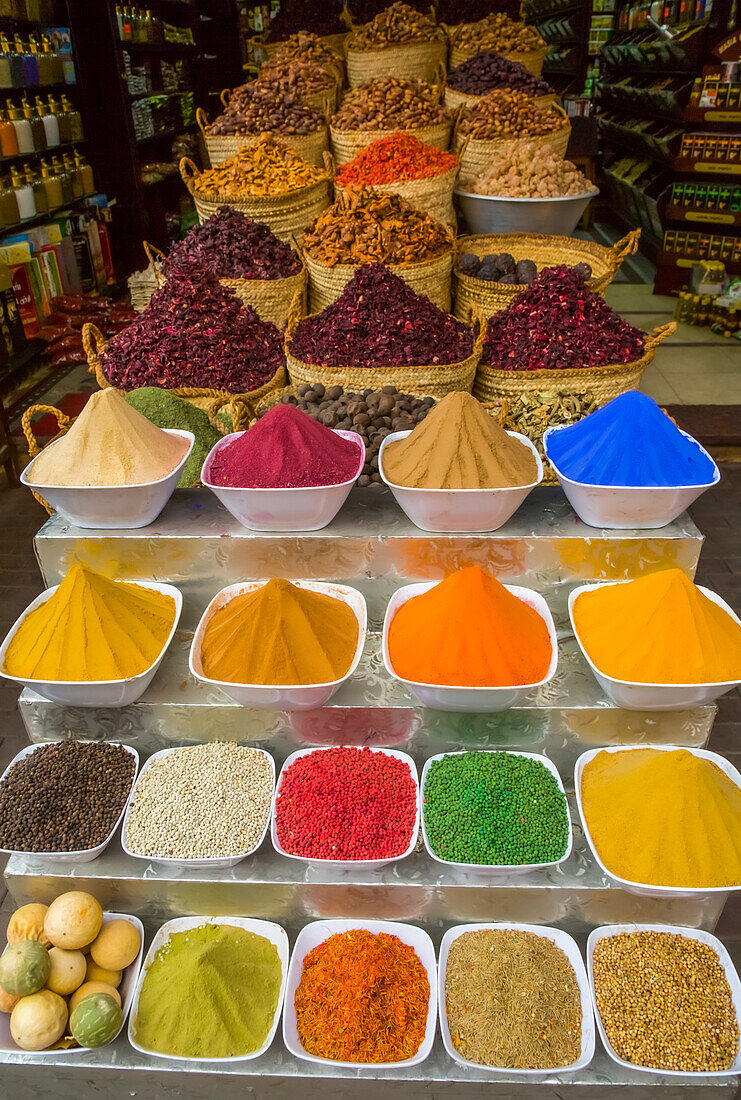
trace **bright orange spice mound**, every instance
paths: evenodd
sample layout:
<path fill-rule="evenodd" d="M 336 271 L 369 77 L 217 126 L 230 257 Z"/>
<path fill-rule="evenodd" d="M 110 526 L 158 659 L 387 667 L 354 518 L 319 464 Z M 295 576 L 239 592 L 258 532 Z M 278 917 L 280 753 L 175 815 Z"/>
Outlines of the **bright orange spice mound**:
<path fill-rule="evenodd" d="M 552 646 L 546 622 L 536 611 L 508 591 L 501 583 L 476 565 L 452 574 L 428 592 L 412 598 L 399 608 L 390 625 L 388 640 L 390 661 L 395 673 L 403 679 L 424 683 L 460 686 L 509 686 L 536 683 L 546 676 L 552 657 Z"/>

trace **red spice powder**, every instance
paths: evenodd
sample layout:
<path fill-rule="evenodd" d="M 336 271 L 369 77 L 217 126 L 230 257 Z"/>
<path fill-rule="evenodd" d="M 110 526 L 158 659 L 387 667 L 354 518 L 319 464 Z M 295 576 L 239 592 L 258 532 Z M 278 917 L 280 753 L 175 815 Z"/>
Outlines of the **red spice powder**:
<path fill-rule="evenodd" d="M 276 827 L 279 842 L 287 852 L 307 858 L 355 860 L 388 858 L 402 854 L 409 845 L 416 817 L 416 789 L 409 768 L 403 761 L 366 748 L 337 747 L 318 751 L 296 759 L 284 773 L 276 800 Z"/>
<path fill-rule="evenodd" d="M 400 132 L 378 139 L 337 171 L 336 181 L 339 186 L 385 184 L 400 181 L 431 178 L 445 173 L 458 166 L 458 158 L 454 155 L 420 141 L 416 136 L 404 132 Z"/>
<path fill-rule="evenodd" d="M 361 458 L 359 445 L 340 436 L 294 406 L 278 404 L 244 434 L 219 450 L 210 467 L 210 480 L 214 485 L 245 488 L 296 488 L 334 485 L 349 481 L 357 474 Z"/>

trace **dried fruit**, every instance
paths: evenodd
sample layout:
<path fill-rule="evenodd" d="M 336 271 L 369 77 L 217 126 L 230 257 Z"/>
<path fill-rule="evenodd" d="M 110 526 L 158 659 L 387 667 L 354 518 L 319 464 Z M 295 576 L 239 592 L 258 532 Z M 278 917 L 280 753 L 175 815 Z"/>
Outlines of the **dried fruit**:
<path fill-rule="evenodd" d="M 277 95 L 273 88 L 257 81 L 237 87 L 233 92 L 226 109 L 207 128 L 208 135 L 276 133 L 286 135 L 305 135 L 320 129 L 324 122 L 321 112 L 288 94 Z"/>
<path fill-rule="evenodd" d="M 535 28 L 511 19 L 503 12 L 488 15 L 477 22 L 464 25 L 454 45 L 470 54 L 477 54 L 487 50 L 495 50 L 503 54 L 532 51 L 542 46 L 543 41 Z"/>
<path fill-rule="evenodd" d="M 344 98 L 340 108 L 331 119 L 331 126 L 338 131 L 365 130 L 378 131 L 420 128 L 452 121 L 452 114 L 438 103 L 432 86 L 422 81 L 387 78 L 372 81 L 349 91 Z"/>
<path fill-rule="evenodd" d="M 288 245 L 275 236 L 266 224 L 252 221 L 236 209 L 224 206 L 203 223 L 191 229 L 183 240 L 173 245 L 163 263 L 163 272 L 166 277 L 178 272 L 187 273 L 196 267 L 218 278 L 278 279 L 292 276 L 301 270 L 301 262 L 296 252 Z"/>
<path fill-rule="evenodd" d="M 224 196 L 245 194 L 253 197 L 274 196 L 288 194 L 327 178 L 326 173 L 318 167 L 307 162 L 268 133 L 263 133 L 255 144 L 244 147 L 217 167 L 200 173 L 195 182 L 196 190 L 208 196 L 212 195 L 216 201 Z"/>
<path fill-rule="evenodd" d="M 350 36 L 347 43 L 348 49 L 359 50 L 378 50 L 389 46 L 417 42 L 444 40 L 444 31 L 436 25 L 434 18 L 413 8 L 407 4 L 398 0 L 381 11 L 369 22 L 356 29 Z"/>
<path fill-rule="evenodd" d="M 534 75 L 520 62 L 510 60 L 493 50 L 487 50 L 473 56 L 448 72 L 446 80 L 448 87 L 462 93 L 474 95 L 485 95 L 492 90 L 501 88 L 520 92 L 531 97 L 551 94 L 552 90 L 546 81 Z"/>
<path fill-rule="evenodd" d="M 276 64 L 268 63 L 260 72 L 254 85 L 267 89 L 274 97 L 291 96 L 297 98 L 331 88 L 337 83 L 335 76 L 316 61 L 295 59 Z M 240 89 L 235 89 L 235 93 Z"/>
<path fill-rule="evenodd" d="M 342 76 L 342 62 L 340 56 L 322 41 L 318 34 L 301 30 L 294 34 L 286 41 L 279 45 L 269 62 L 271 67 L 294 59 L 298 59 L 316 62 L 329 71 L 337 78 Z"/>
<path fill-rule="evenodd" d="M 540 147 L 533 143 L 526 142 L 505 153 L 493 155 L 487 168 L 466 185 L 466 190 L 483 195 L 509 197 L 542 198 L 585 194 L 596 191 L 595 187 L 573 164 L 558 157 L 550 147 Z"/>
<path fill-rule="evenodd" d="M 345 32 L 346 28 L 342 20 L 342 5 L 336 0 L 282 0 L 278 13 L 271 21 L 266 37 L 267 42 L 284 41 L 297 32 L 311 30 L 316 36 L 326 36 Z"/>
<path fill-rule="evenodd" d="M 461 110 L 458 126 L 458 135 L 475 140 L 488 140 L 498 138 L 524 138 L 545 135 L 561 129 L 568 124 L 561 114 L 552 106 L 540 104 L 521 92 L 496 89 Z"/>

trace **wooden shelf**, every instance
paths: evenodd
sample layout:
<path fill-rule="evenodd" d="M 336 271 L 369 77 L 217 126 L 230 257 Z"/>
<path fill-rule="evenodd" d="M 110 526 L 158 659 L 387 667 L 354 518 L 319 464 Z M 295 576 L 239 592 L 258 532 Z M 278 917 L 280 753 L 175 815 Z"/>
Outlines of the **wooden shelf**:
<path fill-rule="evenodd" d="M 677 157 L 673 163 L 674 169 L 677 173 L 688 174 L 704 174 L 741 176 L 741 163 L 728 160 L 718 161 Z"/>
<path fill-rule="evenodd" d="M 186 43 L 138 43 L 119 40 L 119 45 L 122 50 L 133 51 L 137 53 L 152 53 L 166 55 L 183 54 L 196 57 L 198 53 L 197 45 Z"/>
<path fill-rule="evenodd" d="M 56 155 L 59 151 L 71 150 L 77 146 L 85 143 L 87 139 L 83 138 L 73 141 L 59 144 L 44 150 L 37 150 L 27 153 L 21 153 L 6 157 L 0 157 L 0 169 L 4 165 L 34 157 L 52 156 Z"/>
<path fill-rule="evenodd" d="M 667 221 L 690 223 L 688 224 L 727 226 L 741 226 L 741 212 L 723 211 L 679 206 L 671 204 L 666 207 L 665 216 Z"/>

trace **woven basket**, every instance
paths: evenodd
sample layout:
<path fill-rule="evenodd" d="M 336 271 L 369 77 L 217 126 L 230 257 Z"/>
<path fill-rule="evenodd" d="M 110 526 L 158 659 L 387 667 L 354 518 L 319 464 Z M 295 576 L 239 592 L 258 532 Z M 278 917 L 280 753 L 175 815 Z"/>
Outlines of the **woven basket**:
<path fill-rule="evenodd" d="M 247 427 L 253 410 L 262 398 L 274 389 L 282 388 L 286 383 L 286 370 L 282 365 L 270 380 L 254 390 L 238 393 L 209 388 L 183 387 L 172 388 L 167 391 L 174 395 L 188 400 L 212 414 L 228 403 L 233 408 L 235 420 L 234 431 L 239 430 L 236 426 L 236 421 Z M 89 372 L 95 375 L 96 380 L 101 389 L 114 388 L 105 376 L 100 357 L 105 349 L 105 339 L 95 324 L 86 324 L 82 331 L 83 346 L 87 356 Z"/>
<path fill-rule="evenodd" d="M 329 172 L 326 178 L 284 195 L 256 197 L 245 195 L 223 195 L 201 192 L 197 188 L 199 171 L 190 158 L 184 157 L 180 162 L 181 177 L 193 199 L 201 224 L 223 206 L 229 206 L 243 213 L 251 219 L 267 224 L 277 237 L 289 243 L 302 236 L 304 230 L 317 216 L 331 204 L 332 187 Z"/>
<path fill-rule="evenodd" d="M 356 50 L 349 43 L 346 52 L 346 66 L 348 85 L 353 88 L 373 80 L 394 77 L 406 79 L 416 79 L 433 82 L 446 61 L 447 45 L 443 38 L 430 41 L 414 42 L 391 46 L 374 50 Z"/>
<path fill-rule="evenodd" d="M 548 45 L 543 41 L 540 46 L 530 51 L 524 52 L 511 51 L 501 55 L 512 61 L 519 62 L 535 76 L 541 76 Z M 475 48 L 460 48 L 454 39 L 451 43 L 448 61 L 448 66 L 451 70 L 483 50 Z M 458 37 L 464 25 L 459 25 L 453 39 Z"/>
<path fill-rule="evenodd" d="M 539 269 L 556 264 L 574 265 L 581 262 L 590 263 L 593 274 L 587 284 L 591 290 L 603 294 L 625 259 L 637 251 L 642 230 L 636 229 L 609 248 L 589 241 L 582 241 L 572 237 L 522 234 L 485 235 L 461 237 L 456 242 L 454 270 L 454 314 L 468 324 L 472 318 L 487 317 L 506 308 L 524 288 L 523 286 L 492 283 L 459 273 L 457 269 L 458 260 L 463 253 L 473 253 L 480 256 L 508 251 L 516 260 L 531 259 Z"/>
<path fill-rule="evenodd" d="M 381 193 L 392 193 L 401 196 L 411 205 L 451 229 L 454 235 L 457 231 L 457 220 L 453 203 L 453 191 L 458 174 L 458 169 L 454 168 L 449 171 L 435 177 L 416 180 L 402 181 L 380 185 L 374 184 L 372 190 Z M 348 192 L 335 182 L 335 198 L 345 196 Z"/>
<path fill-rule="evenodd" d="M 21 426 L 28 445 L 28 452 L 31 460 L 35 459 L 43 449 L 39 444 L 32 429 L 32 419 L 39 414 L 50 414 L 57 420 L 58 432 L 46 445 L 54 442 L 68 432 L 74 421 L 56 407 L 42 404 L 35 404 L 26 409 L 22 416 Z M 31 491 L 33 496 L 46 510 L 49 515 L 53 515 L 55 510 L 32 487 Z"/>
<path fill-rule="evenodd" d="M 338 130 L 330 124 L 329 130 L 332 154 L 337 164 L 342 165 L 350 161 L 360 152 L 377 140 L 395 133 L 406 132 L 416 137 L 421 141 L 440 149 L 447 150 L 449 146 L 453 125 L 452 120 L 428 126 L 415 128 L 395 128 L 380 130 Z"/>
<path fill-rule="evenodd" d="M 336 53 L 340 62 L 345 55 L 345 49 L 348 32 L 342 32 L 331 35 L 320 36 L 318 41 L 329 49 Z M 269 43 L 259 36 L 254 36 L 254 42 L 264 50 L 269 63 L 272 59 L 280 47 L 285 44 L 284 41 L 273 42 Z"/>
<path fill-rule="evenodd" d="M 321 382 L 326 386 L 337 385 L 356 390 L 379 389 L 386 385 L 395 385 L 400 392 L 430 395 L 439 399 L 449 392 L 463 391 L 471 392 L 485 337 L 486 326 L 482 325 L 471 356 L 460 363 L 450 364 L 389 367 L 382 369 L 339 367 L 306 363 L 294 357 L 287 347 L 300 319 L 297 308 L 289 318 L 285 346 L 289 377 L 292 385 Z"/>
<path fill-rule="evenodd" d="M 556 104 L 552 108 L 561 119 L 561 126 L 546 134 L 532 137 L 482 139 L 473 139 L 459 134 L 460 113 L 456 121 L 451 144 L 451 151 L 460 157 L 460 181 L 465 182 L 470 181 L 490 165 L 494 157 L 504 155 L 513 155 L 519 146 L 527 144 L 540 148 L 551 148 L 557 157 L 564 158 L 571 133 L 571 123 L 566 113 L 560 105 Z"/>
<path fill-rule="evenodd" d="M 475 104 L 482 96 L 471 94 L 461 92 L 450 87 L 446 84 L 444 90 L 444 106 L 451 110 L 456 110 L 459 108 Z M 535 103 L 541 106 L 546 106 L 555 105 L 559 99 L 555 93 L 545 95 L 528 97 Z"/>
<path fill-rule="evenodd" d="M 149 262 L 148 266 L 144 270 L 133 273 L 128 279 L 127 284 L 132 308 L 137 312 L 142 312 L 146 309 L 153 294 L 162 284 L 164 280 L 160 268 L 158 253 L 160 258 L 163 254 L 156 249 L 152 249 L 148 242 L 143 242 L 145 253 Z"/>
<path fill-rule="evenodd" d="M 209 135 L 208 130 L 208 119 L 203 109 L 199 107 L 196 112 L 197 122 L 203 136 L 211 166 L 216 167 L 235 155 L 243 148 L 257 144 L 263 134 Z M 277 131 L 273 136 L 282 144 L 291 149 L 309 163 L 322 166 L 324 152 L 328 149 L 329 139 L 327 126 L 323 124 L 320 128 L 306 135 L 283 134 Z"/>
<path fill-rule="evenodd" d="M 308 106 L 314 107 L 319 110 L 327 121 L 336 110 L 339 101 L 342 82 L 342 74 L 334 73 L 334 83 L 329 87 L 322 90 L 297 96 L 300 102 Z M 231 89 L 223 89 L 220 95 L 222 105 L 227 108 L 231 98 Z M 267 63 L 262 67 L 261 72 L 269 71 L 270 67 Z"/>
<path fill-rule="evenodd" d="M 449 250 L 442 255 L 423 262 L 394 265 L 388 265 L 390 270 L 403 279 L 416 293 L 425 295 L 442 310 L 450 313 L 451 303 L 451 277 L 453 258 L 453 239 Z M 338 298 L 361 265 L 342 264 L 333 267 L 316 261 L 304 251 L 303 258 L 308 272 L 309 284 L 309 314 L 319 313 Z"/>

